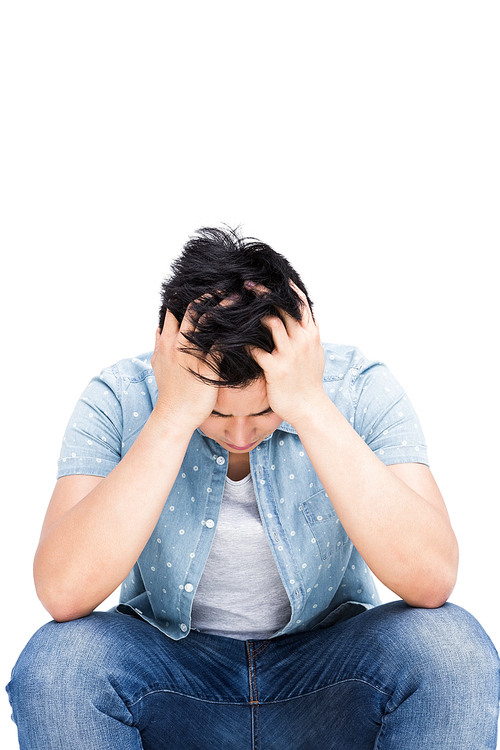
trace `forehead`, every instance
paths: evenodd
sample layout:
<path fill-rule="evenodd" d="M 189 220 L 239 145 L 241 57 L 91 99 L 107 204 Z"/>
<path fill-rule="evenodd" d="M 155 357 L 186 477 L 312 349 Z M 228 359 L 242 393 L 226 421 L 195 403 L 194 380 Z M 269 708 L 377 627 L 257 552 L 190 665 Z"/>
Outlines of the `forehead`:
<path fill-rule="evenodd" d="M 260 378 L 244 388 L 229 388 L 223 387 L 219 388 L 216 403 L 213 410 L 223 415 L 238 416 L 246 416 L 255 415 L 269 408 L 265 380 Z"/>

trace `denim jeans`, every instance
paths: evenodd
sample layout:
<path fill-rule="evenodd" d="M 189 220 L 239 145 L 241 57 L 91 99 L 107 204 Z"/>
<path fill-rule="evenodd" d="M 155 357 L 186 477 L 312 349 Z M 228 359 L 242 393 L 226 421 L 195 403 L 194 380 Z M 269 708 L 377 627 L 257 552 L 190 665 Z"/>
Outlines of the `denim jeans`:
<path fill-rule="evenodd" d="M 330 628 L 263 641 L 239 641 L 192 631 L 185 639 L 175 642 L 141 619 L 116 612 L 98 612 L 77 621 L 47 624 L 34 635 L 16 664 L 8 689 L 19 734 L 21 750 L 204 750 L 374 750 L 452 750 L 491 750 L 495 749 L 499 694 L 499 661 L 494 647 L 474 617 L 452 603 L 436 610 L 410 608 L 401 601 L 376 607 Z"/>

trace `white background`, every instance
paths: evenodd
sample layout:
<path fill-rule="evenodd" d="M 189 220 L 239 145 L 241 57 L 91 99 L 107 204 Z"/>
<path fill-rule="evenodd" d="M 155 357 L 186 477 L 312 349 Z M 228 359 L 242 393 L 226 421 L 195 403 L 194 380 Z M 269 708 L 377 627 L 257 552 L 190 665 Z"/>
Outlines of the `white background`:
<path fill-rule="evenodd" d="M 477 616 L 498 646 L 500 639 L 498 596 L 498 286 L 500 134 L 500 12 L 497 2 L 306 2 L 133 2 L 25 2 L 3 3 L 0 18 L 2 325 L 2 511 L 3 630 L 0 680 L 5 685 L 12 665 L 28 638 L 49 617 L 35 598 L 30 565 L 53 482 L 62 434 L 75 402 L 89 379 L 108 363 L 152 349 L 161 281 L 188 235 L 201 225 L 237 224 L 285 254 L 298 269 L 315 302 L 324 340 L 358 345 L 368 356 L 382 359 L 405 387 L 424 425 L 433 471 L 444 494 L 461 547 L 460 578 L 452 599 Z M 18 747 L 6 697 L 0 699 L 0 743 L 7 750 Z"/>

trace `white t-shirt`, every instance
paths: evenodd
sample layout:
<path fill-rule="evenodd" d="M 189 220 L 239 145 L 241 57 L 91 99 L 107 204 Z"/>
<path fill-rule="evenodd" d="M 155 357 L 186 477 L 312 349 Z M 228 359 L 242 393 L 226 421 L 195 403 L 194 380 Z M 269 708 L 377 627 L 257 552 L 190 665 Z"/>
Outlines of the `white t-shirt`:
<path fill-rule="evenodd" d="M 265 639 L 283 628 L 291 617 L 290 604 L 264 531 L 257 504 L 251 474 L 239 481 L 226 480 L 220 513 L 212 546 L 201 579 L 194 597 L 192 612 L 192 627 L 206 633 L 225 636 L 241 640 Z"/>

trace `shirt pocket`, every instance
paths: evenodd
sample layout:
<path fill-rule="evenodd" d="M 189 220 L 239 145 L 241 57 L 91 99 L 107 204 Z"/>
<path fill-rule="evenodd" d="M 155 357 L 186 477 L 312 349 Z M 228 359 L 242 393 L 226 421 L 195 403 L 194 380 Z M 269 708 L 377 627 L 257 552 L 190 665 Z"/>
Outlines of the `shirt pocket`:
<path fill-rule="evenodd" d="M 344 547 L 350 541 L 325 491 L 321 490 L 306 500 L 302 501 L 299 508 L 306 520 L 314 540 L 318 546 L 322 560 L 326 559 L 330 556 Z"/>

